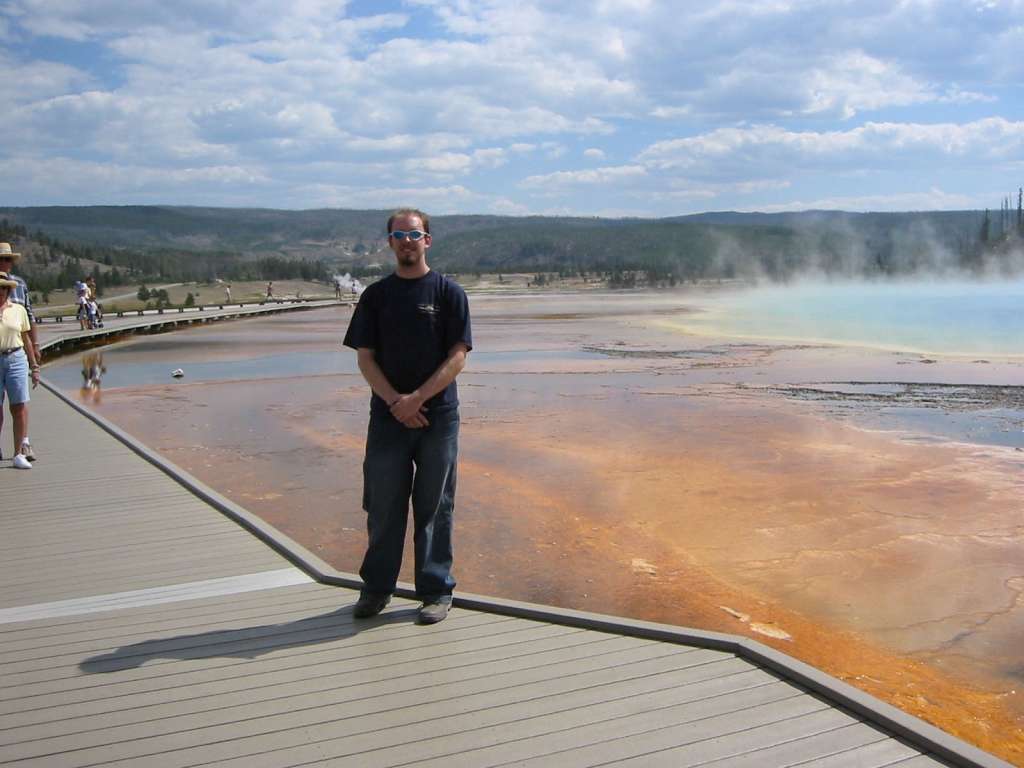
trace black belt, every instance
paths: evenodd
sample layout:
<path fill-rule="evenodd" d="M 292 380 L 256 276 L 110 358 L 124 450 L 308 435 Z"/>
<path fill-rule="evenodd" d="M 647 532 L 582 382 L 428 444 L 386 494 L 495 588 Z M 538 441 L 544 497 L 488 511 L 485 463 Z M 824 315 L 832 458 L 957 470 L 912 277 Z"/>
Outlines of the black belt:
<path fill-rule="evenodd" d="M 24 349 L 21 347 L 16 348 L 12 348 L 8 349 L 0 350 L 0 355 L 5 356 Z"/>

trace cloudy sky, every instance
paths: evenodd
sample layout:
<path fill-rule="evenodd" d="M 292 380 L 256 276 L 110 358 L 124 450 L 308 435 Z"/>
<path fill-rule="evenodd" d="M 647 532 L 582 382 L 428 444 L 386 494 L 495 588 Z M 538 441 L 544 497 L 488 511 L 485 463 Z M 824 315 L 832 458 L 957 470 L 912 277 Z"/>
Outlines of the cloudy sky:
<path fill-rule="evenodd" d="M 992 208 L 1024 182 L 1024 0 L 693 0 L 408 0 L 404 2 L 319 0 L 0 0 L 0 100 L 4 115 L 0 155 L 5 174 L 0 205 L 156 203 L 291 208 L 385 208 L 410 203 L 434 212 L 665 216 L 712 210 L 910 210 Z"/>

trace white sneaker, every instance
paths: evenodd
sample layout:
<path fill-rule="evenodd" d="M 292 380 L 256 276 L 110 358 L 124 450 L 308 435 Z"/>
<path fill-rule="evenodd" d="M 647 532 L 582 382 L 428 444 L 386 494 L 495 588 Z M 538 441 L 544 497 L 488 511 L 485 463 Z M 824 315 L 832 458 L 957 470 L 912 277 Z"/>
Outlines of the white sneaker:
<path fill-rule="evenodd" d="M 28 461 L 33 462 L 36 460 L 36 457 L 29 441 L 26 439 L 22 441 L 20 452 Z"/>
<path fill-rule="evenodd" d="M 13 467 L 17 469 L 31 469 L 32 465 L 25 456 L 19 453 L 14 456 L 13 463 Z"/>

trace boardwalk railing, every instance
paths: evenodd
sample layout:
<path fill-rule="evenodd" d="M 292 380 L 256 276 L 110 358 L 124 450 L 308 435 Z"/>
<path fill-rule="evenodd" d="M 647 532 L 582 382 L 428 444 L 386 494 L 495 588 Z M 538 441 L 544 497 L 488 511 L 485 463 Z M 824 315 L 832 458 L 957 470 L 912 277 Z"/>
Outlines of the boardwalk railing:
<path fill-rule="evenodd" d="M 112 318 L 108 314 L 102 328 L 87 330 L 76 329 L 69 323 L 66 330 L 57 327 L 57 322 L 40 327 L 40 347 L 46 361 L 81 348 L 92 347 L 116 341 L 127 335 L 160 333 L 174 330 L 183 326 L 285 312 L 309 310 L 331 306 L 344 305 L 351 302 L 331 300 L 303 300 L 296 301 L 264 302 L 234 305 L 212 305 L 189 308 L 176 308 L 118 313 Z"/>
<path fill-rule="evenodd" d="M 245 302 L 215 302 L 190 306 L 171 306 L 124 310 L 112 310 L 103 315 L 108 318 L 138 317 L 178 313 L 186 313 L 251 308 L 275 305 L 310 303 L 319 304 L 326 300 L 313 297 L 307 298 L 275 299 Z M 36 322 L 40 324 L 62 323 L 67 322 L 78 323 L 78 313 L 36 313 Z"/>

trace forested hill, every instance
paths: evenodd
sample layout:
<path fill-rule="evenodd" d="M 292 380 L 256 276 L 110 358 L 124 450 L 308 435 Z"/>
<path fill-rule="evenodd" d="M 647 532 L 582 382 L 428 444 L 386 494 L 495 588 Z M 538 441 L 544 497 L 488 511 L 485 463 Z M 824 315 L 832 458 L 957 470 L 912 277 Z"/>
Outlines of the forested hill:
<path fill-rule="evenodd" d="M 983 214 L 976 212 L 857 214 L 838 212 L 808 212 L 797 214 L 714 213 L 658 220 L 567 219 L 535 218 L 501 220 L 473 227 L 460 226 L 446 236 L 436 235 L 432 255 L 438 262 L 490 272 L 513 271 L 644 271 L 657 282 L 708 277 L 753 276 L 784 280 L 810 270 L 836 275 L 885 275 L 978 268 L 990 261 L 978 238 Z"/>
<path fill-rule="evenodd" d="M 43 231 L 49 236 L 88 244 L 137 248 L 176 248 L 186 251 L 216 250 L 250 255 L 281 254 L 302 249 L 305 243 L 314 251 L 333 241 L 357 242 L 378 240 L 388 213 L 381 211 L 239 209 L 172 206 L 84 206 L 80 207 L 41 207 L 0 209 L 0 218 L 23 226 L 30 231 Z"/>
<path fill-rule="evenodd" d="M 786 280 L 808 269 L 835 275 L 893 275 L 921 272 L 1018 270 L 1019 224 L 976 211 L 913 213 L 858 213 L 813 211 L 775 214 L 724 212 L 652 220 L 569 217 L 434 216 L 431 264 L 448 272 L 518 272 L 599 273 L 610 277 L 638 271 L 650 283 L 669 283 L 705 277 L 758 276 Z M 383 252 L 387 211 L 330 209 L 302 211 L 161 206 L 0 208 L 0 220 L 31 238 L 38 232 L 44 242 L 102 252 L 101 263 L 130 266 L 136 275 L 155 270 L 166 275 L 189 263 L 210 273 L 252 262 L 317 262 L 325 269 L 365 273 L 390 262 L 390 255 Z"/>

